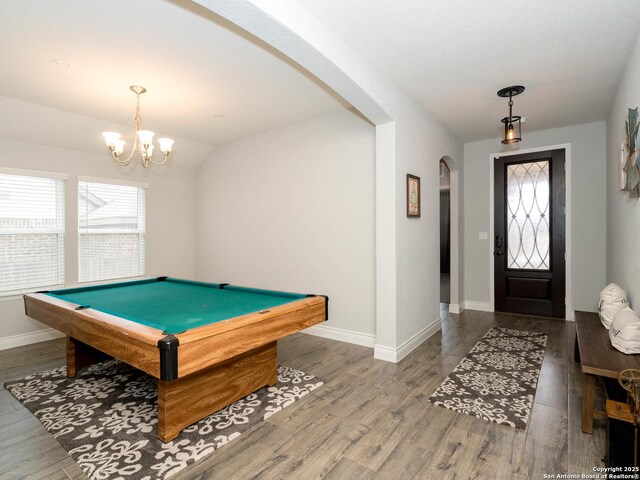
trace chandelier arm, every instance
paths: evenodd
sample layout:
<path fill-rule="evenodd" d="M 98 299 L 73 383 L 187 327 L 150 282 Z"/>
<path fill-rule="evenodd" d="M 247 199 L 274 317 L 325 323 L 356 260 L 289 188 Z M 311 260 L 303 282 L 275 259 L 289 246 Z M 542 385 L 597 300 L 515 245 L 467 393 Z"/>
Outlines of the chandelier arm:
<path fill-rule="evenodd" d="M 131 161 L 138 149 L 138 140 L 137 135 L 134 135 L 135 141 L 134 139 L 134 144 L 131 152 L 129 156 L 124 161 L 127 163 L 124 165 L 128 165 Z"/>
<path fill-rule="evenodd" d="M 148 160 L 155 165 L 159 165 L 158 166 L 165 164 L 167 160 L 168 156 L 169 155 L 164 155 L 164 159 L 160 162 L 158 162 L 154 161 L 152 157 L 148 157 Z"/>
<path fill-rule="evenodd" d="M 129 156 L 129 158 L 122 160 L 112 152 L 112 157 L 116 160 L 118 164 L 122 166 L 126 166 L 130 164 L 132 159 L 132 156 Z"/>

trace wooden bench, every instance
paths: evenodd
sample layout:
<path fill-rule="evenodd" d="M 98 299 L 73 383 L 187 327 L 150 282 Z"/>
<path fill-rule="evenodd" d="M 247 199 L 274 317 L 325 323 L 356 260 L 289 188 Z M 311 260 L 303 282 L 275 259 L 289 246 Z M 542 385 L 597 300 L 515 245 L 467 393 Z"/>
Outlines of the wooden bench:
<path fill-rule="evenodd" d="M 585 376 L 584 383 L 582 414 L 582 429 L 584 433 L 592 434 L 593 428 L 593 419 L 595 415 L 603 414 L 603 412 L 594 412 L 594 404 L 595 382 L 597 377 L 617 378 L 620 371 L 630 368 L 640 369 L 640 355 L 629 355 L 616 350 L 611 344 L 608 332 L 602 324 L 597 313 L 576 311 L 575 316 L 576 337 L 575 346 L 575 361 L 581 362 L 581 369 Z"/>

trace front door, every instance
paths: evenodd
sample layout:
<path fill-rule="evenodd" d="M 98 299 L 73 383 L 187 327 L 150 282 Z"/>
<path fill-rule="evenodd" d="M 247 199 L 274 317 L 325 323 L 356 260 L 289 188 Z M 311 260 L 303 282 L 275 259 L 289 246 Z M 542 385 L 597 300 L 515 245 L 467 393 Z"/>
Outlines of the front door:
<path fill-rule="evenodd" d="M 495 311 L 565 318 L 565 149 L 549 151 L 499 157 L 495 159 L 494 172 L 495 224 L 494 235 L 495 293 Z"/>

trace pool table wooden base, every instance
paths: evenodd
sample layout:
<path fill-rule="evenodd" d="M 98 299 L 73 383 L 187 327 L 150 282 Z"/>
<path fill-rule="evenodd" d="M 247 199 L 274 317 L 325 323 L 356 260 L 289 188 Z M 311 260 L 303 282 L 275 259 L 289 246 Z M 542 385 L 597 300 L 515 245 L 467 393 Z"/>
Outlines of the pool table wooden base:
<path fill-rule="evenodd" d="M 220 409 L 267 385 L 271 386 L 277 384 L 277 343 L 275 341 L 188 376 L 171 381 L 158 380 L 158 436 L 165 443 L 177 437 L 182 429 Z"/>
<path fill-rule="evenodd" d="M 66 354 L 67 362 L 67 376 L 70 378 L 74 378 L 79 371 L 85 367 L 107 360 L 112 359 L 113 357 L 98 350 L 72 337 L 67 336 Z"/>
<path fill-rule="evenodd" d="M 277 384 L 277 342 L 273 341 L 263 346 L 254 349 L 190 375 L 172 381 L 158 380 L 158 437 L 164 442 L 168 442 L 176 438 L 184 428 L 220 409 L 267 385 L 271 386 Z M 67 336 L 67 371 L 69 377 L 74 377 L 80 369 L 111 357 L 78 340 Z"/>

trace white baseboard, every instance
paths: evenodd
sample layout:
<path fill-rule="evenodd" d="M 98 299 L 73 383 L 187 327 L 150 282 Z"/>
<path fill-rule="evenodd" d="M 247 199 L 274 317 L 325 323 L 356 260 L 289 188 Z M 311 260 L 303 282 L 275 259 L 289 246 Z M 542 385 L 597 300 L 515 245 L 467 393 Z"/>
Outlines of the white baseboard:
<path fill-rule="evenodd" d="M 376 344 L 374 348 L 374 358 L 394 363 L 398 363 L 431 336 L 441 329 L 441 322 L 439 318 L 398 347 L 394 348 L 382 345 Z"/>
<path fill-rule="evenodd" d="M 362 333 L 323 325 L 316 325 L 301 331 L 303 332 L 312 335 L 339 341 L 372 348 L 374 347 L 376 338 L 375 335 Z"/>
<path fill-rule="evenodd" d="M 389 347 L 383 345 L 375 344 L 374 349 L 374 358 L 388 362 L 397 363 L 397 352 L 395 348 Z"/>
<path fill-rule="evenodd" d="M 460 304 L 449 304 L 449 313 L 458 314 L 465 310 L 464 309 L 463 307 L 462 309 Z"/>
<path fill-rule="evenodd" d="M 64 337 L 64 334 L 56 330 L 50 328 L 44 330 L 0 338 L 0 350 L 4 350 L 17 347 Z"/>
<path fill-rule="evenodd" d="M 493 312 L 493 311 L 489 302 L 481 302 L 475 301 L 467 300 L 463 302 L 463 310 L 467 309 L 470 310 L 489 312 Z"/>

